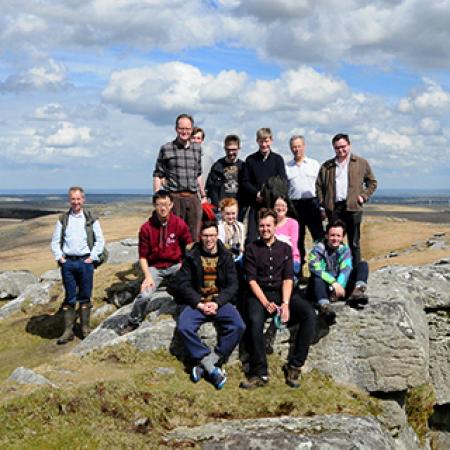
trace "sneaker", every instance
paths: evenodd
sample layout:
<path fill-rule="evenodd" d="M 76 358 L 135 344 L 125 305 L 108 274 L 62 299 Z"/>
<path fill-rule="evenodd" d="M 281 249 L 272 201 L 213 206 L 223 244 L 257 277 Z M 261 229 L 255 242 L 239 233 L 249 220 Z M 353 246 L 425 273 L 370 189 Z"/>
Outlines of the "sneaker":
<path fill-rule="evenodd" d="M 324 304 L 319 306 L 319 312 L 324 319 L 327 324 L 330 325 L 334 324 L 336 321 L 336 314 L 334 310 L 332 309 L 330 304 Z"/>
<path fill-rule="evenodd" d="M 300 386 L 299 379 L 301 375 L 301 369 L 299 368 L 293 367 L 287 364 L 286 363 L 283 367 L 283 371 L 285 376 L 285 381 L 287 385 L 293 388 L 299 388 Z"/>
<path fill-rule="evenodd" d="M 119 329 L 118 333 L 121 337 L 122 336 L 131 332 L 135 330 L 140 326 L 138 325 L 133 324 L 129 322 L 128 323 Z"/>
<path fill-rule="evenodd" d="M 368 297 L 366 293 L 366 286 L 362 285 L 355 287 L 352 292 L 347 301 L 347 303 L 351 306 L 356 306 L 367 305 L 368 303 Z"/>
<path fill-rule="evenodd" d="M 200 365 L 199 365 L 192 367 L 191 375 L 191 379 L 194 383 L 198 383 L 203 377 L 205 372 L 204 368 Z"/>
<path fill-rule="evenodd" d="M 219 390 L 223 388 L 227 380 L 227 378 L 225 374 L 220 368 L 216 367 L 214 369 L 209 375 L 210 380 L 217 390 Z"/>
<path fill-rule="evenodd" d="M 240 383 L 239 387 L 243 389 L 247 389 L 249 390 L 257 388 L 266 386 L 267 385 L 269 381 L 267 376 L 252 376 L 246 381 Z"/>

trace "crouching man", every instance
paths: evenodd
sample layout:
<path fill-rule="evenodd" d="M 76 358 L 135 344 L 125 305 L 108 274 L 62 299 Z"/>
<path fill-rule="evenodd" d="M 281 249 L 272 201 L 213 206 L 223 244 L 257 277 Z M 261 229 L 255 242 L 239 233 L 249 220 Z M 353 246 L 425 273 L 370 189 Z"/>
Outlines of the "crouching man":
<path fill-rule="evenodd" d="M 82 187 L 75 186 L 70 188 L 68 194 L 70 206 L 70 210 L 60 216 L 56 224 L 51 243 L 52 252 L 61 269 L 62 280 L 65 288 L 65 299 L 62 306 L 64 318 L 64 332 L 57 342 L 59 345 L 65 344 L 74 338 L 73 328 L 77 317 L 75 309 L 77 300 L 79 304 L 79 309 L 82 338 L 86 337 L 90 331 L 89 327 L 91 303 L 91 297 L 93 286 L 94 262 L 99 260 L 104 248 L 104 240 L 99 221 L 87 210 L 83 209 L 85 195 Z"/>
<path fill-rule="evenodd" d="M 218 227 L 216 222 L 208 221 L 202 224 L 200 234 L 200 242 L 194 244 L 186 254 L 181 269 L 170 284 L 170 290 L 176 300 L 182 307 L 177 324 L 178 330 L 189 357 L 195 364 L 191 372 L 191 378 L 193 382 L 198 383 L 204 375 L 217 389 L 222 389 L 227 380 L 225 373 L 221 370 L 221 364 L 226 361 L 239 342 L 245 330 L 245 325 L 233 303 L 238 293 L 238 280 L 233 256 L 218 239 Z M 197 333 L 201 325 L 206 322 L 213 322 L 218 328 L 218 343 L 213 351 L 201 341 Z"/>
<path fill-rule="evenodd" d="M 351 307 L 359 307 L 368 303 L 368 298 L 366 294 L 368 275 L 368 264 L 364 261 L 359 262 L 353 268 L 351 251 L 348 245 L 342 243 L 346 233 L 344 221 L 338 220 L 327 226 L 324 240 L 316 244 L 310 252 L 308 259 L 311 276 L 308 287 L 309 298 L 313 298 L 321 313 L 328 324 L 334 323 L 336 315 L 330 306 L 330 301 L 345 300 Z"/>
<path fill-rule="evenodd" d="M 173 206 L 173 199 L 170 191 L 160 190 L 153 195 L 154 210 L 151 217 L 140 227 L 138 248 L 139 254 L 139 263 L 144 276 L 139 295 L 135 299 L 127 323 L 119 330 L 119 334 L 123 335 L 138 328 L 151 309 L 151 301 L 154 293 L 163 282 L 167 283 L 177 273 L 181 266 L 181 261 L 187 244 L 193 242 L 186 222 L 172 212 Z"/>
<path fill-rule="evenodd" d="M 297 291 L 293 291 L 293 276 L 292 251 L 290 245 L 277 239 L 275 233 L 277 222 L 277 214 L 272 210 L 263 208 L 259 214 L 259 232 L 261 239 L 254 242 L 247 247 L 244 267 L 250 292 L 246 300 L 247 313 L 245 314 L 249 331 L 250 347 L 250 369 L 247 381 L 241 383 L 240 387 L 246 389 L 252 389 L 265 386 L 269 380 L 265 338 L 263 332 L 265 320 L 279 312 L 282 321 L 289 327 L 297 323 L 300 325 L 289 360 L 283 367 L 286 383 L 291 387 L 295 388 L 299 387 L 300 371 L 306 360 L 310 345 L 315 335 L 316 327 L 316 313 L 309 302 L 301 298 Z"/>

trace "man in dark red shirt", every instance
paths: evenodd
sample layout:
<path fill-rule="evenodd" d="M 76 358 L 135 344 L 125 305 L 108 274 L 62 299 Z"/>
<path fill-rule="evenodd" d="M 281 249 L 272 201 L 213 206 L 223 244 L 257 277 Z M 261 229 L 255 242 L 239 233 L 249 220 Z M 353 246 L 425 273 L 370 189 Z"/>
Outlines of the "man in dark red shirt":
<path fill-rule="evenodd" d="M 182 259 L 186 245 L 193 241 L 186 222 L 172 212 L 173 202 L 171 192 L 160 190 L 153 195 L 153 202 L 155 209 L 149 220 L 142 225 L 139 232 L 139 261 L 144 277 L 139 294 L 134 301 L 131 313 L 128 318 L 128 323 L 121 329 L 120 334 L 125 334 L 139 327 L 140 323 L 144 320 L 150 309 L 151 299 L 158 286 L 164 281 L 168 281 L 180 268 Z"/>

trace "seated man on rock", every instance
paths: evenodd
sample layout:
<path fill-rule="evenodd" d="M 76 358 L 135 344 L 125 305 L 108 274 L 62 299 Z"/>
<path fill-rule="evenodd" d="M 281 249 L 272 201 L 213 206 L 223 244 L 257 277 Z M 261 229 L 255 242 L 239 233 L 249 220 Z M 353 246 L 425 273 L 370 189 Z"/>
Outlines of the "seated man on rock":
<path fill-rule="evenodd" d="M 139 263 L 144 275 L 139 294 L 134 300 L 131 312 L 125 325 L 118 333 L 122 335 L 137 329 L 150 310 L 152 296 L 163 281 L 168 281 L 180 268 L 185 246 L 193 241 L 186 222 L 172 212 L 173 204 L 172 194 L 168 191 L 160 190 L 153 195 L 154 210 L 151 217 L 140 227 L 138 248 L 139 254 Z"/>
<path fill-rule="evenodd" d="M 218 389 L 222 389 L 228 379 L 221 368 L 221 363 L 225 362 L 239 342 L 246 326 L 233 303 L 238 293 L 238 280 L 233 256 L 218 239 L 218 226 L 216 221 L 207 221 L 202 224 L 200 234 L 200 242 L 194 244 L 186 254 L 181 269 L 170 284 L 170 290 L 181 307 L 181 311 L 177 322 L 178 331 L 182 339 L 186 351 L 189 357 L 195 364 L 191 372 L 191 380 L 196 383 L 204 376 Z M 199 329 L 206 322 L 213 322 L 219 329 L 218 343 L 213 351 L 200 339 L 197 333 Z"/>
<path fill-rule="evenodd" d="M 265 338 L 263 332 L 266 319 L 279 313 L 282 322 L 290 326 L 299 323 L 299 329 L 295 338 L 294 347 L 287 363 L 283 368 L 286 382 L 290 387 L 298 388 L 301 368 L 305 363 L 311 343 L 315 335 L 316 325 L 316 314 L 310 303 L 300 297 L 298 290 L 293 291 L 293 276 L 292 249 L 290 245 L 277 239 L 275 233 L 277 222 L 277 215 L 274 210 L 263 208 L 259 214 L 259 232 L 260 238 L 247 246 L 244 267 L 249 289 L 249 294 L 245 300 L 247 312 L 245 316 L 249 333 L 250 354 L 248 380 L 240 384 L 240 388 L 251 389 L 265 386 L 269 380 Z"/>
<path fill-rule="evenodd" d="M 308 287 L 309 297 L 314 299 L 321 313 L 329 325 L 334 323 L 336 315 L 330 306 L 330 301 L 345 300 L 351 307 L 358 307 L 368 303 L 368 298 L 366 294 L 368 275 L 368 264 L 364 261 L 359 262 L 353 268 L 351 251 L 348 245 L 343 243 L 346 231 L 344 221 L 338 220 L 327 225 L 325 238 L 314 246 L 308 257 L 309 267 L 311 275 Z"/>

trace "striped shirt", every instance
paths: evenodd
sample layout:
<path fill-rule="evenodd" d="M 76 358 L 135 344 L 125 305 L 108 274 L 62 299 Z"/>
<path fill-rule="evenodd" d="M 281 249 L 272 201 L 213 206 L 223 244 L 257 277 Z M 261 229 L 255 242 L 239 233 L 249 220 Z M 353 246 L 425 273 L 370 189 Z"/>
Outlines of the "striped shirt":
<path fill-rule="evenodd" d="M 160 149 L 153 174 L 154 177 L 162 178 L 166 178 L 166 189 L 172 192 L 188 191 L 193 193 L 197 192 L 197 179 L 202 173 L 202 168 L 201 164 L 202 154 L 201 146 L 195 143 L 191 143 L 187 146 L 185 146 L 177 140 L 175 140 L 162 146 Z"/>

